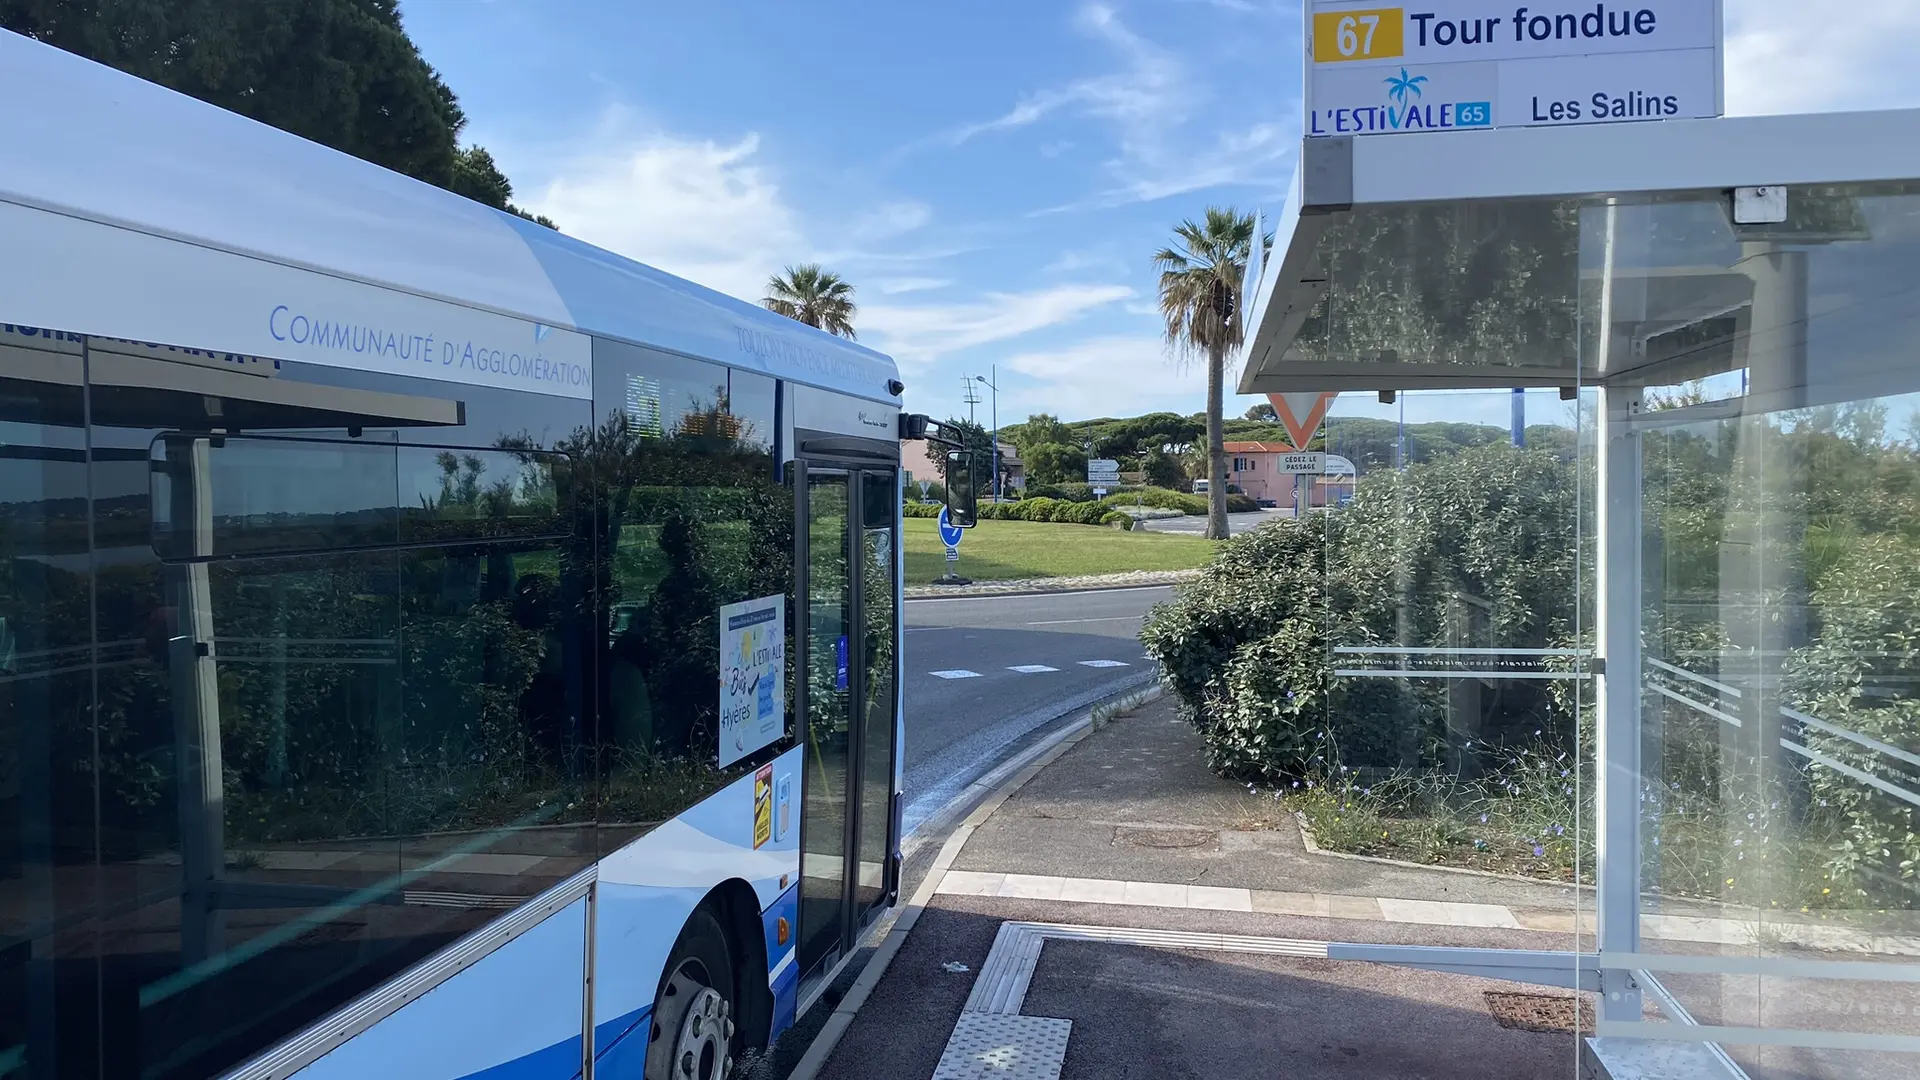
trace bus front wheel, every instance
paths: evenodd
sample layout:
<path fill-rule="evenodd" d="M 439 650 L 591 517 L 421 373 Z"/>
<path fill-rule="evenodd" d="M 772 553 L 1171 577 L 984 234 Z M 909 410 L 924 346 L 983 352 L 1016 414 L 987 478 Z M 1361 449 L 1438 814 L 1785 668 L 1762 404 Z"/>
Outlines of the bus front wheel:
<path fill-rule="evenodd" d="M 727 938 L 719 922 L 707 908 L 696 909 L 675 945 L 654 1004 L 644 1080 L 725 1080 L 732 1071 L 737 1043 L 735 970 Z"/>

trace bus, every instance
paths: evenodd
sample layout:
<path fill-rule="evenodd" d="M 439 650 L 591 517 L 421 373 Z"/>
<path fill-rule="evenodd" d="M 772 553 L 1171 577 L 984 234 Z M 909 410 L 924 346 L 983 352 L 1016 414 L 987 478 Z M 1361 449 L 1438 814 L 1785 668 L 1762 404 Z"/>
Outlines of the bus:
<path fill-rule="evenodd" d="M 0 477 L 0 1076 L 185 1078 L 556 1077 L 717 1080 L 792 1024 L 899 891 L 902 741 L 900 432 L 899 373 L 888 357 L 525 221 L 29 40 L 0 31 L 0 98 L 37 103 L 0 117 Z"/>

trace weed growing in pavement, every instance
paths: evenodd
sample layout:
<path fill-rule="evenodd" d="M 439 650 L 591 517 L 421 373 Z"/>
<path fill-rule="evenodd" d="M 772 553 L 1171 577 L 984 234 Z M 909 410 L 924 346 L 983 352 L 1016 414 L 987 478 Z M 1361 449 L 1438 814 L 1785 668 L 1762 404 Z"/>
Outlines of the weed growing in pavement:
<path fill-rule="evenodd" d="M 1091 726 L 1093 730 L 1098 730 L 1108 725 L 1113 720 L 1119 717 L 1131 714 L 1148 701 L 1151 696 L 1151 691 L 1141 691 L 1094 707 L 1090 714 Z"/>
<path fill-rule="evenodd" d="M 1581 775 L 1568 754 L 1541 747 L 1506 752 L 1487 776 L 1472 782 L 1438 771 L 1371 778 L 1339 764 L 1271 793 L 1272 799 L 1301 817 L 1318 845 L 1331 851 L 1380 856 L 1433 865 L 1451 865 L 1560 880 L 1588 879 L 1592 873 L 1592 783 Z"/>

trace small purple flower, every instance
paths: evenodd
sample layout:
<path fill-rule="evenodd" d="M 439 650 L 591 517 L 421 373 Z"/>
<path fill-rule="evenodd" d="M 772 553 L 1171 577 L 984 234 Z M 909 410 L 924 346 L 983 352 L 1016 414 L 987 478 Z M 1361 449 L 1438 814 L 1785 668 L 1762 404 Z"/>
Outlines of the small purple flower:
<path fill-rule="evenodd" d="M 1535 857 L 1539 857 L 1544 856 L 1544 847 L 1537 845 L 1533 849 L 1533 853 Z"/>
<path fill-rule="evenodd" d="M 1482 813 L 1479 818 L 1480 823 L 1484 824 L 1488 823 L 1489 815 L 1485 813 Z"/>

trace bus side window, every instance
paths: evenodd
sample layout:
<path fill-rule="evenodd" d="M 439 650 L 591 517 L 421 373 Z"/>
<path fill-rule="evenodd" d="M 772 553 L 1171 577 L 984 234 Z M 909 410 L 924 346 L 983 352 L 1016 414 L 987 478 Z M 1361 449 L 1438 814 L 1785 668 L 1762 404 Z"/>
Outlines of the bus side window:
<path fill-rule="evenodd" d="M 719 766 L 719 611 L 730 603 L 793 594 L 793 495 L 772 469 L 773 380 L 630 346 L 596 342 L 596 371 L 602 390 L 591 458 L 604 557 L 606 594 L 599 739 L 604 756 L 603 850 L 634 836 L 633 823 L 659 819 L 661 801 L 670 791 L 681 807 L 737 778 L 743 768 Z M 792 733 L 790 699 L 782 729 Z"/>

